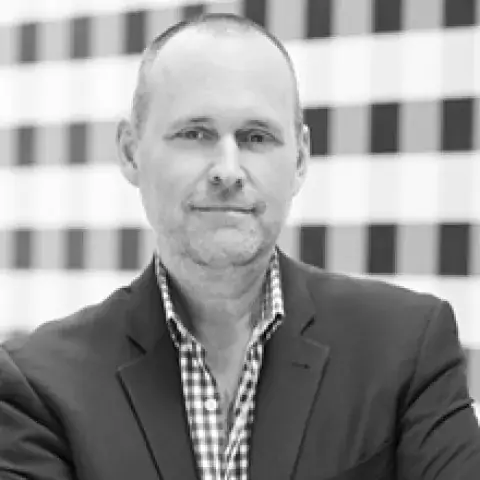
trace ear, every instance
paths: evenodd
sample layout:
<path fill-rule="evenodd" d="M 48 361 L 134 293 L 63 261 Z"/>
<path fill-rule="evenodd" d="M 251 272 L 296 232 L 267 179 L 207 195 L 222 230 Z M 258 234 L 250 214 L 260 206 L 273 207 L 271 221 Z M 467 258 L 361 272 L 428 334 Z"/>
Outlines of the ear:
<path fill-rule="evenodd" d="M 311 149 L 310 131 L 307 125 L 303 125 L 299 140 L 299 145 L 297 159 L 296 172 L 294 188 L 294 196 L 298 193 L 305 180 L 308 168 L 310 161 L 310 147 Z"/>
<path fill-rule="evenodd" d="M 137 164 L 135 158 L 135 153 L 137 145 L 137 137 L 131 124 L 127 119 L 122 119 L 117 126 L 116 138 L 117 150 L 122 173 L 129 183 L 135 186 L 138 186 L 139 179 L 138 178 L 139 173 Z"/>

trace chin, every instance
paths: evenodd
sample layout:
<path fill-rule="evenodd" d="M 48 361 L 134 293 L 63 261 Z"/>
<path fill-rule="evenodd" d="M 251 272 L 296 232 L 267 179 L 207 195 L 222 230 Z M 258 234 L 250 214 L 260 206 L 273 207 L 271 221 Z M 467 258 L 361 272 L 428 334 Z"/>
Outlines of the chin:
<path fill-rule="evenodd" d="M 196 263 L 213 267 L 220 268 L 231 266 L 238 266 L 247 265 L 251 263 L 264 252 L 267 247 L 266 242 L 259 235 L 247 235 L 249 236 L 223 234 L 219 232 L 212 238 L 196 239 L 188 244 L 188 254 L 192 259 Z"/>

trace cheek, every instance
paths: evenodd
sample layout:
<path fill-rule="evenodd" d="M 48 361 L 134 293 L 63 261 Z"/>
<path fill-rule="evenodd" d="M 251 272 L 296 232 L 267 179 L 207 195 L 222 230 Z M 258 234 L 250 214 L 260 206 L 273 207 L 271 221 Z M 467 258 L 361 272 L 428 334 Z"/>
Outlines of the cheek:
<path fill-rule="evenodd" d="M 143 169 L 141 176 L 141 182 L 140 186 L 143 194 L 149 198 L 154 197 L 161 197 L 166 194 L 171 182 L 167 181 L 168 180 L 165 175 L 161 175 L 161 171 L 159 167 L 154 167 L 150 165 Z"/>
<path fill-rule="evenodd" d="M 295 168 L 290 163 L 284 162 L 286 163 L 276 163 L 274 168 L 269 168 L 261 173 L 261 182 L 263 191 L 271 202 L 283 204 L 289 201 L 293 195 L 293 191 L 295 180 Z"/>
<path fill-rule="evenodd" d="M 145 160 L 142 166 L 140 178 L 140 186 L 145 206 L 149 212 L 149 216 L 158 223 L 179 223 L 183 221 L 183 204 L 188 199 L 197 179 L 199 174 L 196 166 L 199 162 L 193 162 L 175 152 L 165 150 Z"/>
<path fill-rule="evenodd" d="M 165 168 L 162 162 L 148 161 L 150 162 L 143 162 L 139 178 L 140 180 L 139 186 L 143 201 L 149 215 L 152 219 L 168 215 L 175 209 L 174 207 L 177 202 L 175 200 L 179 190 L 176 186 L 176 181 L 171 175 L 170 169 Z"/>

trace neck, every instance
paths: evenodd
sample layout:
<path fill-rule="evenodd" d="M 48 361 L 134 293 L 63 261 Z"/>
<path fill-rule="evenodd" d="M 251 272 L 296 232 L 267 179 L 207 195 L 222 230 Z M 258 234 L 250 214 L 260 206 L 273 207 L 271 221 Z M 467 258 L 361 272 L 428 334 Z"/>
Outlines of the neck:
<path fill-rule="evenodd" d="M 264 255 L 257 258 L 250 264 L 241 266 L 233 265 L 220 269 L 198 264 L 185 257 L 178 259 L 166 259 L 165 265 L 173 281 L 175 289 L 180 293 L 180 301 L 179 310 L 184 312 L 182 319 L 195 336 L 206 346 L 209 344 L 218 348 L 227 348 L 236 342 L 248 339 L 253 325 L 260 316 L 264 282 L 269 264 L 271 251 Z"/>

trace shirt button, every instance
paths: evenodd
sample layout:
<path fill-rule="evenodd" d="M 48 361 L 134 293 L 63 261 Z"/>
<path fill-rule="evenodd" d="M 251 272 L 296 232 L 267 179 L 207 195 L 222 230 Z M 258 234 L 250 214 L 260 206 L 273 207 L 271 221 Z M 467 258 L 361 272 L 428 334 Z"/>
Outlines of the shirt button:
<path fill-rule="evenodd" d="M 216 411 L 217 407 L 217 403 L 215 399 L 211 398 L 209 398 L 205 403 L 205 407 L 207 411 L 212 412 Z"/>

